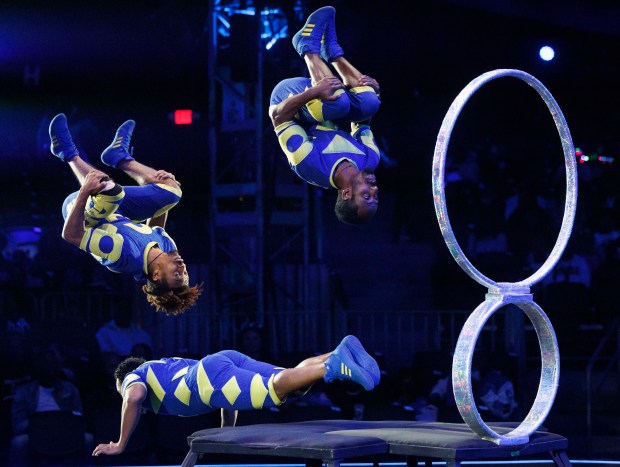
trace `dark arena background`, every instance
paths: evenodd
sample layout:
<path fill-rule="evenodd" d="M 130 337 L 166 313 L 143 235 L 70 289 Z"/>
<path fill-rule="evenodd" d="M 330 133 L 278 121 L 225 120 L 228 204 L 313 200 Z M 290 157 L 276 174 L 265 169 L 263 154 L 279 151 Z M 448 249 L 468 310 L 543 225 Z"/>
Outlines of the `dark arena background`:
<path fill-rule="evenodd" d="M 520 69 L 546 85 L 562 110 L 573 139 L 578 177 L 577 215 L 568 246 L 552 271 L 531 290 L 554 326 L 560 353 L 560 378 L 556 399 L 542 427 L 567 438 L 571 462 L 610 464 L 620 459 L 620 383 L 618 289 L 620 282 L 620 236 L 618 160 L 620 156 L 620 4 L 610 0 L 533 1 L 441 0 L 400 2 L 279 0 L 211 1 L 92 2 L 4 2 L 0 7 L 0 328 L 1 365 L 0 464 L 8 462 L 17 414 L 15 394 L 49 366 L 59 367 L 80 394 L 78 434 L 60 420 L 30 432 L 30 465 L 180 465 L 188 450 L 187 436 L 198 430 L 219 426 L 219 412 L 188 418 L 144 415 L 126 452 L 116 457 L 91 457 L 92 446 L 118 440 L 122 399 L 115 391 L 112 372 L 125 353 L 116 343 L 146 344 L 135 349 L 148 358 L 179 357 L 199 358 L 222 349 L 234 349 L 286 367 L 333 349 L 347 334 L 356 335 L 381 366 L 381 382 L 371 393 L 341 384 L 316 384 L 305 396 L 292 398 L 276 409 L 240 412 L 238 425 L 316 420 L 399 420 L 462 423 L 451 389 L 451 362 L 461 327 L 488 292 L 458 267 L 442 239 L 433 205 L 431 168 L 438 130 L 454 98 L 474 78 L 493 69 Z M 446 163 L 446 198 L 451 224 L 463 251 L 477 268 L 497 282 L 515 282 L 529 276 L 547 258 L 559 233 L 566 191 L 564 158 L 558 132 L 542 99 L 522 81 L 505 77 L 482 87 L 465 106 L 453 131 Z M 146 165 L 172 172 L 181 183 L 184 197 L 170 213 L 165 230 L 173 237 L 187 265 L 192 283 L 204 283 L 204 292 L 194 307 L 178 317 L 153 312 L 133 278 L 113 273 L 61 238 L 63 199 L 80 186 L 68 167 L 50 153 L 49 122 L 60 112 L 67 114 L 69 127 L 82 156 L 122 184 L 133 183 L 124 173 L 102 165 L 99 156 L 123 121 L 134 118 L 133 155 Z M 335 7 L 338 38 L 348 60 L 380 83 L 382 106 L 370 124 L 383 156 L 376 171 L 381 206 L 372 222 L 359 226 L 343 225 L 333 216 L 336 192 L 304 184 L 290 169 L 273 130 L 268 111 L 270 92 L 281 79 L 309 74 L 290 41 L 312 11 L 327 4 Z M 540 376 L 540 348 L 528 317 L 509 305 L 490 318 L 477 340 L 471 376 L 479 410 L 484 421 L 520 424 L 533 404 Z M 199 464 L 290 462 L 267 457 L 211 455 Z M 47 444 L 82 446 L 86 448 L 55 455 Z M 553 50 L 553 57 L 540 58 L 544 46 Z M 531 459 L 551 463 L 545 452 Z"/>

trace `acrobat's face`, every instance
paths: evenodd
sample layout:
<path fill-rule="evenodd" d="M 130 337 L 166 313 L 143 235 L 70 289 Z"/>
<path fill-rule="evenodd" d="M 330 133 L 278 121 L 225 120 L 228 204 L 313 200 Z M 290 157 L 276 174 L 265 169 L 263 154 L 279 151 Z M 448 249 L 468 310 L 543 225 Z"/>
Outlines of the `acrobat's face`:
<path fill-rule="evenodd" d="M 120 396 L 121 395 L 122 395 L 121 391 L 122 385 L 122 381 L 118 379 L 116 379 L 116 389 Z"/>
<path fill-rule="evenodd" d="M 353 180 L 352 193 L 352 197 L 357 208 L 358 217 L 362 219 L 368 219 L 375 215 L 378 208 L 378 190 L 375 173 L 368 169 L 365 169 L 355 176 Z"/>
<path fill-rule="evenodd" d="M 161 265 L 161 273 L 163 281 L 165 282 L 169 289 L 177 289 L 189 286 L 189 275 L 187 271 L 186 266 L 181 256 L 176 252 L 169 252 Z"/>

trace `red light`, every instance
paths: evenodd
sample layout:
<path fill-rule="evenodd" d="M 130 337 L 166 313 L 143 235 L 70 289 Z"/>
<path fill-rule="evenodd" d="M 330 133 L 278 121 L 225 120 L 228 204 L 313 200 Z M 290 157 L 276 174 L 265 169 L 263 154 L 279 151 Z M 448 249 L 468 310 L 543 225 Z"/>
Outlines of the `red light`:
<path fill-rule="evenodd" d="M 193 114 L 192 110 L 186 109 L 180 110 L 175 110 L 174 115 L 174 121 L 176 125 L 187 125 L 192 124 L 193 120 Z"/>

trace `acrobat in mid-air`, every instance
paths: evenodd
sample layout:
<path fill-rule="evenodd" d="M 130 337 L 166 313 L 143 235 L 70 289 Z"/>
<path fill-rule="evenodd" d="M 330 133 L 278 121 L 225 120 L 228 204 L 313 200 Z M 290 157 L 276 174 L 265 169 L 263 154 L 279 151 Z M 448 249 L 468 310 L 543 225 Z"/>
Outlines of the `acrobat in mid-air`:
<path fill-rule="evenodd" d="M 343 223 L 358 224 L 369 221 L 376 213 L 378 206 L 378 188 L 374 172 L 379 163 L 381 154 L 370 128 L 370 121 L 380 107 L 380 87 L 376 80 L 362 73 L 349 62 L 337 40 L 335 25 L 335 9 L 329 5 L 315 11 L 308 18 L 304 26 L 293 38 L 293 45 L 306 64 L 310 77 L 297 77 L 285 79 L 278 83 L 271 93 L 269 114 L 281 147 L 287 158 L 290 167 L 297 175 L 308 183 L 327 189 L 338 189 L 335 207 L 336 217 Z M 340 79 L 333 74 L 331 66 L 336 70 Z M 344 126 L 350 126 L 350 130 L 343 130 Z"/>
<path fill-rule="evenodd" d="M 118 129 L 111 145 L 102 152 L 101 160 L 106 165 L 123 171 L 136 181 L 137 186 L 122 186 L 116 183 L 105 173 L 96 169 L 81 157 L 69 131 L 66 116 L 62 113 L 55 116 L 50 123 L 51 152 L 61 160 L 67 163 L 81 185 L 80 189 L 66 197 L 62 207 L 64 222 L 62 234 L 63 239 L 90 254 L 101 264 L 114 272 L 131 274 L 136 280 L 145 282 L 141 287 L 148 301 L 156 310 L 171 314 L 182 313 L 194 304 L 202 292 L 202 284 L 190 286 L 188 271 L 174 241 L 164 229 L 169 210 L 179 202 L 182 194 L 179 183 L 173 174 L 162 170 L 155 170 L 135 160 L 130 143 L 135 124 L 133 120 L 126 121 Z"/>

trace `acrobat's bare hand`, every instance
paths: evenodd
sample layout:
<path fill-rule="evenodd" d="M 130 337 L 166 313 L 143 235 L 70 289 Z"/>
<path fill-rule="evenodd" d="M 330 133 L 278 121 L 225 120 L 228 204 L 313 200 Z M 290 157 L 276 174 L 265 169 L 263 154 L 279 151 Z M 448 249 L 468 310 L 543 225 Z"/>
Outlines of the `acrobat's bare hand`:
<path fill-rule="evenodd" d="M 373 78 L 367 75 L 362 75 L 359 79 L 359 85 L 362 86 L 369 86 L 373 88 L 378 95 L 380 94 L 380 87 L 378 82 Z"/>
<path fill-rule="evenodd" d="M 89 195 L 93 195 L 100 192 L 105 186 L 107 181 L 111 180 L 106 174 L 98 170 L 92 170 L 86 175 L 83 183 L 82 184 L 81 191 Z"/>
<path fill-rule="evenodd" d="M 335 91 L 344 87 L 342 82 L 337 78 L 333 76 L 328 76 L 330 77 L 325 77 L 318 81 L 313 87 L 318 93 L 318 98 L 322 100 L 335 100 L 339 98 L 339 95 L 332 95 Z"/>
<path fill-rule="evenodd" d="M 171 180 L 175 181 L 180 187 L 181 183 L 177 181 L 175 177 L 172 173 L 162 170 L 157 170 L 155 175 L 155 179 L 158 181 L 163 181 L 168 179 Z"/>
<path fill-rule="evenodd" d="M 92 454 L 94 456 L 98 456 L 102 454 L 107 455 L 118 455 L 125 451 L 119 444 L 114 442 L 111 442 L 107 444 L 99 444 L 94 450 Z"/>

